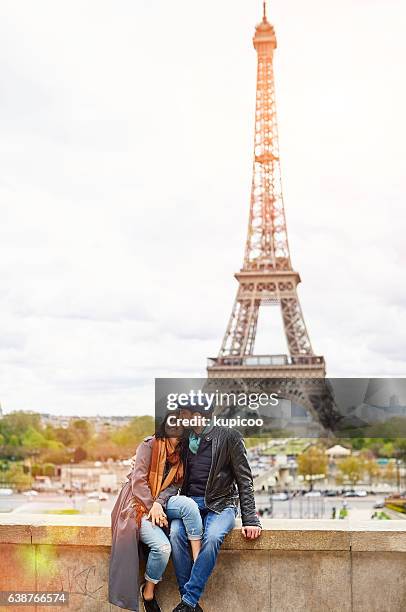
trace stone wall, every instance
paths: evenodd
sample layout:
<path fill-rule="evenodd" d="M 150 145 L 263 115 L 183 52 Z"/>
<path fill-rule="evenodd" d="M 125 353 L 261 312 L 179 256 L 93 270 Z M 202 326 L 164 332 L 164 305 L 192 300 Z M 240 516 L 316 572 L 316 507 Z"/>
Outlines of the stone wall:
<path fill-rule="evenodd" d="M 406 612 L 406 523 L 402 521 L 363 522 L 308 520 L 267 520 L 260 539 L 254 542 L 246 542 L 237 528 L 227 538 L 201 604 L 205 612 L 294 612 Z M 107 603 L 107 585 L 110 537 L 109 516 L 89 517 L 9 514 L 0 516 L 0 590 L 19 590 L 70 591 L 69 611 L 107 612 L 120 609 Z M 178 599 L 172 568 L 169 567 L 164 582 L 159 586 L 158 596 L 164 612 L 171 612 Z M 1 608 L 6 611 L 62 610 L 66 608 L 25 606 Z"/>

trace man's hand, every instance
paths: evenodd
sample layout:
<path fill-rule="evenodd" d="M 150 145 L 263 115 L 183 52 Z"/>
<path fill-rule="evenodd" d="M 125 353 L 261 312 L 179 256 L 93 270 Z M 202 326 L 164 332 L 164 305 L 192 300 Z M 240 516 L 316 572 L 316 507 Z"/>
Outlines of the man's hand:
<path fill-rule="evenodd" d="M 242 529 L 242 535 L 247 539 L 256 539 L 260 536 L 261 532 L 261 527 L 257 526 L 243 526 Z"/>
<path fill-rule="evenodd" d="M 147 516 L 147 519 L 150 519 L 153 525 L 156 525 L 162 527 L 168 527 L 168 523 L 167 518 L 162 506 L 159 502 L 154 502 Z"/>
<path fill-rule="evenodd" d="M 135 465 L 135 463 L 136 455 L 133 455 L 130 459 L 130 463 L 131 469 L 134 469 Z"/>

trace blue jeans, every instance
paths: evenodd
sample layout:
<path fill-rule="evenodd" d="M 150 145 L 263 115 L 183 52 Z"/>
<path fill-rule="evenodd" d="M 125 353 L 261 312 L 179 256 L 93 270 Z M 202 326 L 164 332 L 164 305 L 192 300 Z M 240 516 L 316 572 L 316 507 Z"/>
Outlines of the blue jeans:
<path fill-rule="evenodd" d="M 202 547 L 196 561 L 193 563 L 188 544 L 187 534 L 182 521 L 177 519 L 171 521 L 170 535 L 173 563 L 182 600 L 190 606 L 195 607 L 203 592 L 209 577 L 214 568 L 220 547 L 226 535 L 235 526 L 236 511 L 234 507 L 225 508 L 222 512 L 218 514 L 206 508 L 204 497 L 193 497 L 199 508 L 203 520 L 204 530 L 202 541 Z"/>
<path fill-rule="evenodd" d="M 164 572 L 168 563 L 171 551 L 171 546 L 168 538 L 162 529 L 143 516 L 139 534 L 140 541 L 146 544 L 150 549 L 146 566 L 145 579 L 155 584 L 161 581 Z M 169 498 L 166 509 L 166 513 L 169 519 L 178 519 L 184 527 L 188 540 L 199 540 L 202 538 L 203 528 L 202 520 L 198 506 L 191 498 L 179 495 Z"/>
<path fill-rule="evenodd" d="M 185 531 L 186 531 L 188 540 L 201 540 L 203 533 L 203 523 L 198 504 L 194 499 L 181 495 L 170 497 L 167 503 L 166 510 L 167 517 L 170 521 L 176 519 L 181 520 L 183 523 Z"/>
<path fill-rule="evenodd" d="M 162 529 L 143 516 L 139 534 L 140 541 L 146 544 L 150 548 L 146 565 L 145 575 L 145 579 L 152 583 L 157 584 L 161 580 L 169 560 L 171 552 L 171 546 L 167 536 Z"/>

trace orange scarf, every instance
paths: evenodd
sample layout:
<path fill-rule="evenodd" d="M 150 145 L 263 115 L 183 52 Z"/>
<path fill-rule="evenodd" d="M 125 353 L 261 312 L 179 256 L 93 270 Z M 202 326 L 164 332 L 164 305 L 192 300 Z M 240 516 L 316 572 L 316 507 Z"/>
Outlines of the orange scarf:
<path fill-rule="evenodd" d="M 179 483 L 182 481 L 184 472 L 183 464 L 181 460 L 178 445 L 174 445 L 169 438 L 159 439 L 155 438 L 153 442 L 152 450 L 152 454 L 148 480 L 152 496 L 155 501 L 163 490 L 173 483 Z M 144 505 L 136 499 L 135 501 L 136 520 L 139 528 L 141 522 L 142 516 L 148 512 Z M 164 479 L 165 466 L 168 461 L 171 465 L 168 473 Z"/>

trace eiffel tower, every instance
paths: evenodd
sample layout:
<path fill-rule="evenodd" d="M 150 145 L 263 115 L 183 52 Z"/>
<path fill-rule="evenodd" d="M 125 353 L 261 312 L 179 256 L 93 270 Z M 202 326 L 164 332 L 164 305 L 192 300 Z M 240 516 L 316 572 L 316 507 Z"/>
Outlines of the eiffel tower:
<path fill-rule="evenodd" d="M 325 362 L 324 357 L 315 355 L 308 334 L 297 293 L 297 287 L 301 280 L 299 274 L 293 269 L 290 256 L 281 183 L 273 62 L 273 58 L 277 43 L 274 28 L 268 21 L 265 1 L 263 7 L 263 19 L 256 27 L 253 43 L 258 56 L 253 171 L 248 231 L 243 267 L 235 276 L 239 284 L 237 294 L 219 354 L 216 358 L 209 358 L 207 370 L 209 379 L 232 379 L 236 380 L 255 379 L 264 383 L 264 379 L 284 379 L 285 394 L 300 400 L 302 404 L 318 415 L 318 419 L 329 425 L 331 410 L 331 402 L 327 401 L 327 416 L 321 417 L 326 408 L 321 406 L 320 394 L 324 395 Z M 280 306 L 289 354 L 275 354 L 257 355 L 254 351 L 259 309 L 266 305 Z M 286 390 L 291 379 L 302 379 L 302 385 L 294 384 L 290 393 Z"/>

